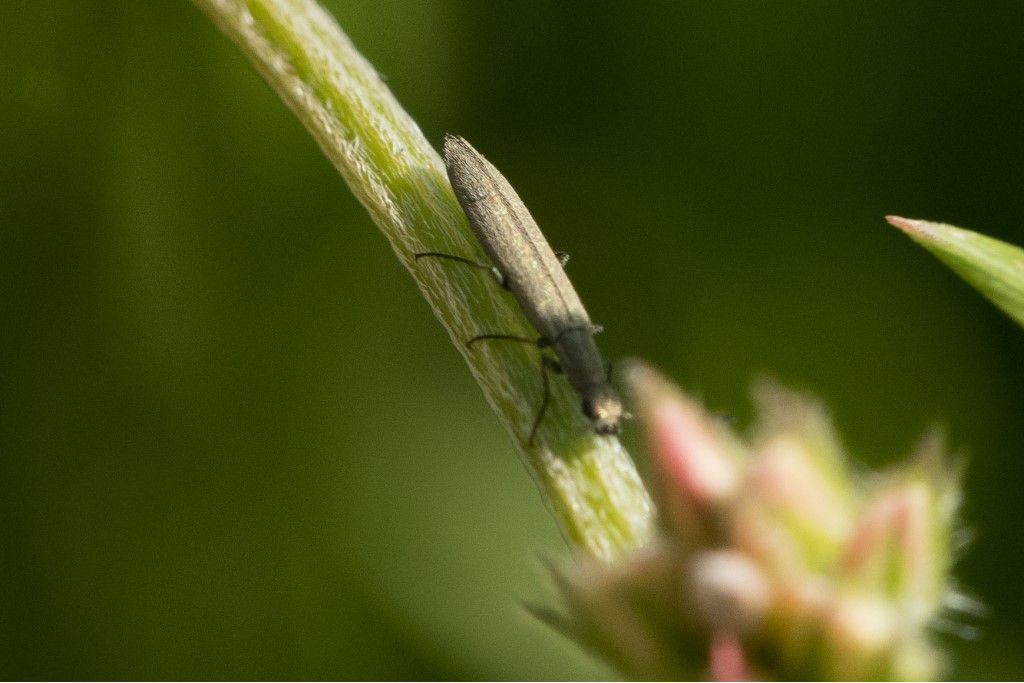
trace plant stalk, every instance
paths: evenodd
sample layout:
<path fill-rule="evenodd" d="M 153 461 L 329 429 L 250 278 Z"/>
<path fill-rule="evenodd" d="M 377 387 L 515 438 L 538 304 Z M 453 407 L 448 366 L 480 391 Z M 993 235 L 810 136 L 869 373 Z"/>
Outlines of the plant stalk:
<path fill-rule="evenodd" d="M 315 0 L 192 0 L 235 43 L 310 132 L 393 247 L 482 388 L 485 397 L 516 442 L 524 462 L 567 540 L 592 556 L 609 561 L 647 541 L 655 510 L 630 458 L 617 438 L 594 436 L 580 411 L 579 402 L 563 380 L 553 380 L 551 405 L 533 444 L 526 443 L 541 397 L 541 368 L 537 349 L 515 344 L 478 344 L 468 350 L 463 342 L 485 331 L 536 336 L 511 297 L 484 272 L 435 261 L 417 263 L 412 254 L 425 251 L 444 252 L 486 261 L 453 194 L 442 160 L 369 63 L 355 48 L 334 20 Z"/>

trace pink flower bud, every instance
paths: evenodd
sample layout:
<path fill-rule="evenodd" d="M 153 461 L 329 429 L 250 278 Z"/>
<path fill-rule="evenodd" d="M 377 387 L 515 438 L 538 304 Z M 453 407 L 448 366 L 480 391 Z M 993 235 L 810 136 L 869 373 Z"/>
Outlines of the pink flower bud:
<path fill-rule="evenodd" d="M 640 418 L 645 424 L 648 441 L 654 463 L 661 508 L 667 524 L 683 538 L 692 541 L 714 524 L 713 516 L 717 508 L 725 504 L 736 492 L 740 482 L 741 470 L 735 441 L 699 406 L 682 395 L 647 364 L 634 363 L 630 369 L 628 379 L 637 403 Z"/>

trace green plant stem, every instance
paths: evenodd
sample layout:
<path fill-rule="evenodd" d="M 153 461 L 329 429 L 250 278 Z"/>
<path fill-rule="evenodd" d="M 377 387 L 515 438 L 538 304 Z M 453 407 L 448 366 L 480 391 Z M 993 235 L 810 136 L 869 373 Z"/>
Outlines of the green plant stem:
<path fill-rule="evenodd" d="M 608 560 L 646 541 L 652 525 L 653 507 L 632 462 L 616 438 L 593 436 L 580 412 L 579 403 L 563 381 L 553 381 L 552 403 L 533 447 L 525 443 L 540 400 L 541 372 L 537 349 L 515 344 L 479 344 L 468 350 L 462 342 L 484 331 L 536 336 L 513 301 L 486 273 L 441 262 L 415 262 L 414 252 L 437 251 L 485 260 L 449 185 L 442 160 L 365 59 L 356 50 L 331 16 L 313 0 L 193 0 L 238 46 L 310 132 L 389 241 L 476 377 L 487 399 L 518 445 L 523 459 L 565 536 L 593 556 Z"/>

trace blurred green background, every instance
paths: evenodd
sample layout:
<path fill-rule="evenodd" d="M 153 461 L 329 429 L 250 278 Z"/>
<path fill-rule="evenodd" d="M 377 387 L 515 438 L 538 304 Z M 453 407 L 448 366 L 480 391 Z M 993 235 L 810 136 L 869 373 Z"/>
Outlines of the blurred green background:
<path fill-rule="evenodd" d="M 519 601 L 548 599 L 538 557 L 562 554 L 563 545 L 497 420 L 384 240 L 313 142 L 237 51 L 190 3 L 179 0 L 37 0 L 0 7 L 0 676 L 41 678 L 581 678 L 613 675 L 524 614 Z M 1020 678 L 1023 674 L 1024 332 L 881 218 L 886 212 L 944 221 L 1024 244 L 1024 3 L 919 0 L 649 2 L 325 1 L 433 141 L 451 131 L 465 135 L 512 179 L 556 247 L 574 255 L 569 269 L 595 320 L 607 326 L 600 343 L 610 357 L 645 356 L 717 408 L 748 419 L 748 382 L 763 371 L 825 396 L 853 453 L 872 466 L 895 462 L 934 421 L 971 455 L 964 520 L 978 535 L 957 576 L 992 607 L 981 642 L 950 641 L 960 678 Z"/>

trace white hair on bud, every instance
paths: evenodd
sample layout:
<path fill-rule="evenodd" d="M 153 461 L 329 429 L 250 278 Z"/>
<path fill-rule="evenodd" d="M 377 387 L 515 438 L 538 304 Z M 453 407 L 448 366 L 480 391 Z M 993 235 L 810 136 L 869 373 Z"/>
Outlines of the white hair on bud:
<path fill-rule="evenodd" d="M 770 586 L 763 572 L 750 558 L 740 552 L 720 550 L 701 553 L 692 564 L 690 578 L 691 586 L 697 609 L 708 627 L 716 631 L 744 633 L 757 625 L 767 608 L 770 600 Z"/>

